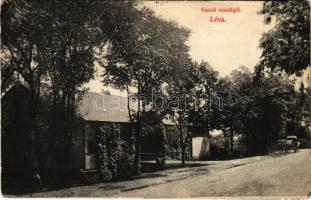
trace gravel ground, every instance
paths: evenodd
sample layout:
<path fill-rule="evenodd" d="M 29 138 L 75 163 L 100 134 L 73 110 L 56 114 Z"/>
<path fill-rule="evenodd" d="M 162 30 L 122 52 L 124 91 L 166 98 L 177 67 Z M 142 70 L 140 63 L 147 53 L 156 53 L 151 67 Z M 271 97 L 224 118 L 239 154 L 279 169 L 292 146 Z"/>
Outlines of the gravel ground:
<path fill-rule="evenodd" d="M 23 197 L 87 197 L 133 197 L 156 198 L 162 198 L 179 197 L 183 198 L 192 197 L 216 197 L 267 196 L 292 196 L 302 196 L 306 197 L 311 190 L 311 149 L 306 150 L 301 150 L 297 153 L 293 153 L 283 156 L 261 156 L 225 161 L 213 161 L 193 162 L 191 163 L 203 165 L 198 167 L 189 167 L 167 170 L 144 174 L 141 178 L 132 179 L 132 180 L 75 187 L 54 191 L 45 192 L 23 195 Z M 174 164 L 174 161 L 172 161 L 167 164 Z"/>

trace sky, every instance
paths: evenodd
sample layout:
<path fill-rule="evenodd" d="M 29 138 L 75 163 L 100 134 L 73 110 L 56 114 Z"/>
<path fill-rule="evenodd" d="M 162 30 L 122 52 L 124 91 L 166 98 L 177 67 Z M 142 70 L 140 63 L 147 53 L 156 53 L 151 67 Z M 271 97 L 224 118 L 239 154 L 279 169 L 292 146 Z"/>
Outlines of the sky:
<path fill-rule="evenodd" d="M 157 16 L 167 20 L 174 20 L 181 26 L 187 27 L 191 30 L 191 34 L 187 43 L 190 47 L 190 54 L 193 59 L 200 62 L 202 60 L 207 61 L 222 77 L 230 74 L 232 70 L 236 69 L 242 65 L 247 67 L 252 70 L 260 59 L 261 51 L 258 47 L 262 34 L 272 28 L 272 24 L 266 26 L 263 22 L 263 16 L 256 13 L 262 8 L 262 2 L 254 1 L 218 1 L 198 2 L 176 1 L 164 2 L 147 1 L 139 3 L 138 7 L 145 6 L 153 10 Z M 105 89 L 100 81 L 100 76 L 95 76 L 97 77 L 86 86 L 90 87 L 90 91 L 96 92 L 100 92 Z M 233 13 L 231 12 L 202 12 L 201 8 L 231 8 L 239 8 L 240 12 Z M 107 87 L 111 94 L 124 96 L 124 93 Z M 210 22 L 210 17 L 224 18 L 225 22 Z M 98 72 L 100 73 L 100 67 L 97 67 Z"/>
<path fill-rule="evenodd" d="M 192 32 L 188 42 L 191 49 L 190 53 L 193 59 L 197 61 L 205 60 L 215 69 L 220 72 L 221 76 L 229 75 L 231 71 L 243 65 L 251 69 L 258 63 L 260 57 L 261 51 L 258 47 L 262 34 L 272 28 L 272 25 L 265 25 L 263 22 L 263 16 L 256 13 L 262 8 L 262 2 L 254 1 L 230 1 L 186 2 L 182 1 L 174 2 L 162 2 L 158 3 L 151 1 L 142 3 L 148 7 L 155 11 L 156 15 L 160 16 L 164 19 L 176 21 L 180 25 L 190 28 Z M 240 12 L 233 13 L 227 12 L 202 12 L 200 8 L 240 8 Z M 210 22 L 210 17 L 223 17 L 226 22 Z"/>

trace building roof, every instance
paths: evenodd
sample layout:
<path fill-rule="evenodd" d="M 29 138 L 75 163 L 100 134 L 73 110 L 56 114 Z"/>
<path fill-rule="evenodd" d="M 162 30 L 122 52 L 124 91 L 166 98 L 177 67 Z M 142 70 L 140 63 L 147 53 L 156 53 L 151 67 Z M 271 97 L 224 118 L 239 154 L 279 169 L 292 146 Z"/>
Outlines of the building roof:
<path fill-rule="evenodd" d="M 83 119 L 87 121 L 91 121 L 120 122 L 130 122 L 127 106 L 127 97 L 116 96 L 99 93 L 87 92 L 89 93 L 84 94 L 78 107 L 78 112 Z M 130 103 L 130 109 L 135 109 L 134 102 Z"/>
<path fill-rule="evenodd" d="M 89 93 L 84 94 L 78 106 L 78 112 L 83 119 L 87 121 L 112 122 L 130 122 L 127 103 L 127 97 L 117 96 L 101 93 L 87 92 Z M 137 103 L 134 99 L 130 99 L 130 109 L 134 111 L 137 110 Z M 175 125 L 168 117 L 163 118 L 163 123 L 167 125 Z"/>
<path fill-rule="evenodd" d="M 29 87 L 23 82 L 19 80 L 15 82 L 10 85 L 5 89 L 1 91 L 1 98 L 5 96 L 6 94 L 12 90 L 17 89 L 17 88 L 22 89 L 29 90 Z"/>

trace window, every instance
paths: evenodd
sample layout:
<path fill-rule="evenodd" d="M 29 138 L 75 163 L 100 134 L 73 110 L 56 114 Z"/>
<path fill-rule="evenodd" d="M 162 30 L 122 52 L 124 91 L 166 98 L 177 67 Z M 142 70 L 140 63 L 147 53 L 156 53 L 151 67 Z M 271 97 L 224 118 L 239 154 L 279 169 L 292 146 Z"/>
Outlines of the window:
<path fill-rule="evenodd" d="M 86 140 L 85 143 L 85 154 L 89 155 L 91 154 L 95 154 L 96 152 L 96 145 L 94 141 L 95 140 Z"/>

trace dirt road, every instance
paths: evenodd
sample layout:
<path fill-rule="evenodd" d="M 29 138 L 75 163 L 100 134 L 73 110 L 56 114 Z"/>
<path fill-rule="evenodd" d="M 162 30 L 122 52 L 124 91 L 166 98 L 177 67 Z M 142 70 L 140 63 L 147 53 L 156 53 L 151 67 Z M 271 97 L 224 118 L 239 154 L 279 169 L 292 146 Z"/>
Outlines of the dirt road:
<path fill-rule="evenodd" d="M 272 158 L 220 171 L 212 175 L 205 174 L 178 181 L 128 192 L 120 194 L 123 197 L 148 197 L 152 198 L 167 197 L 196 197 L 235 196 L 306 196 L 311 193 L 311 150 L 301 150 L 300 152 L 294 153 L 279 157 Z"/>
<path fill-rule="evenodd" d="M 272 196 L 299 196 L 306 197 L 311 191 L 311 149 L 301 150 L 297 153 L 279 156 L 262 156 L 240 159 L 224 161 L 212 161 L 198 162 L 203 166 L 168 170 L 146 174 L 142 177 L 136 179 L 110 183 L 103 183 L 92 185 L 75 187 L 54 191 L 24 195 L 30 197 L 61 197 L 68 196 L 109 197 L 132 197 L 155 198 L 162 198 L 179 197 L 183 198 L 192 197 L 218 197 L 265 196 L 265 197 Z"/>

